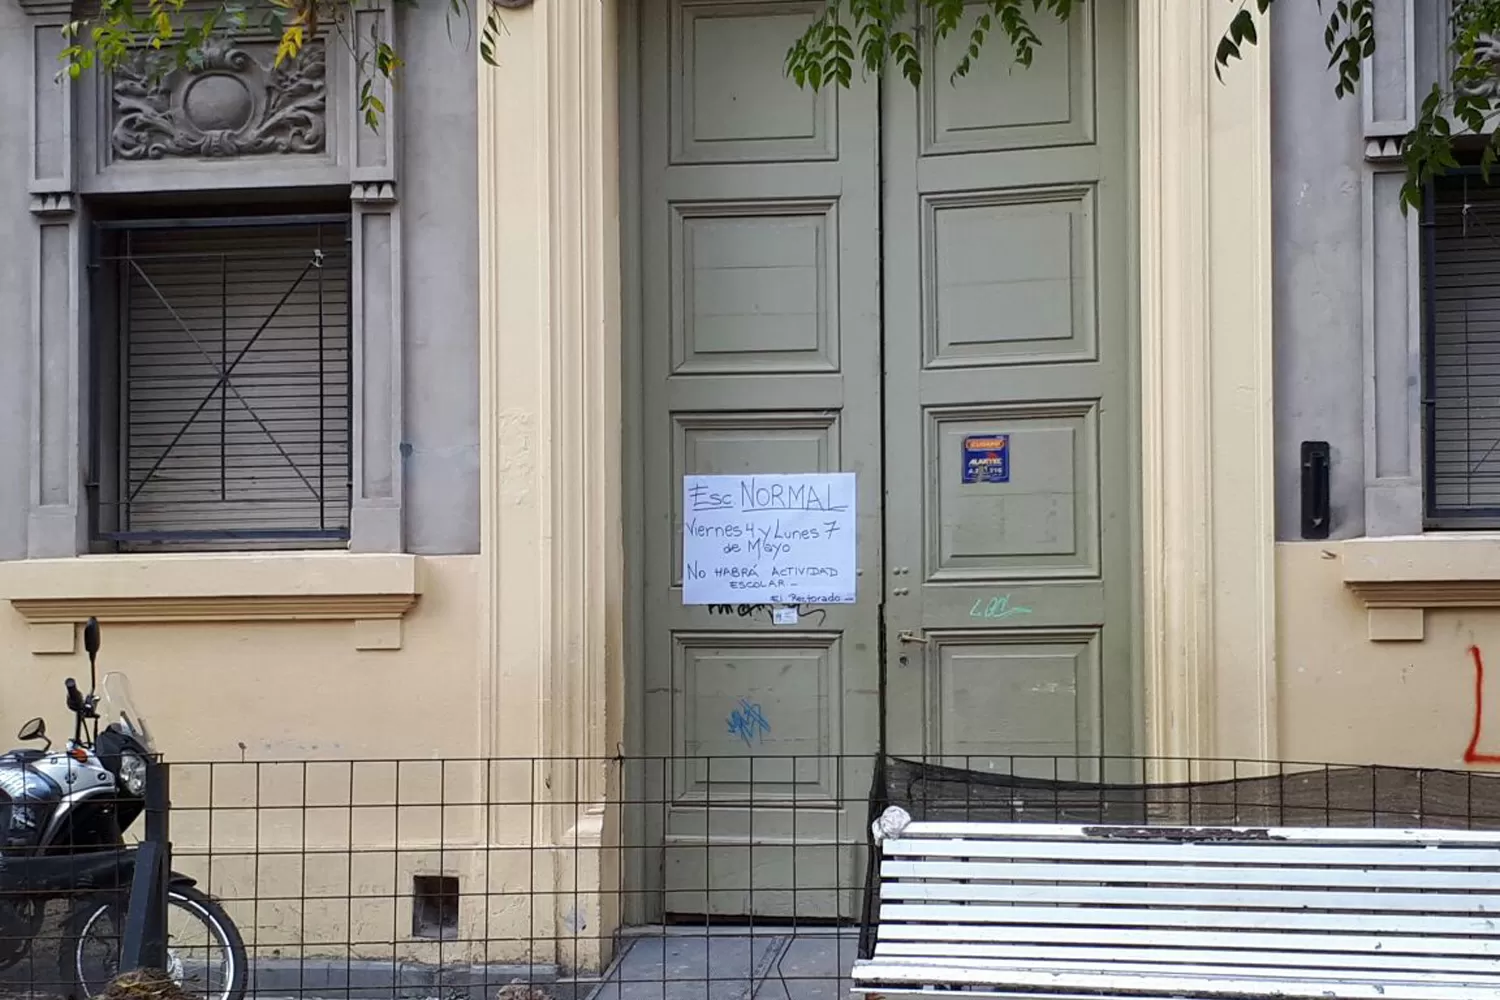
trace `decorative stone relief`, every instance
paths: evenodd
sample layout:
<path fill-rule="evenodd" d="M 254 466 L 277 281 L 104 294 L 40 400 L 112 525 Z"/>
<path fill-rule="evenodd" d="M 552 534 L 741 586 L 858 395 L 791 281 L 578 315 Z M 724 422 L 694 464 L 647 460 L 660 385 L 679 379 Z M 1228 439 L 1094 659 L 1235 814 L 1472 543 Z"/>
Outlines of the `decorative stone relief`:
<path fill-rule="evenodd" d="M 351 186 L 350 198 L 351 202 L 369 205 L 387 205 L 394 204 L 397 199 L 396 187 L 394 183 L 388 182 L 353 182 Z"/>
<path fill-rule="evenodd" d="M 1474 51 L 1476 62 L 1486 70 L 1487 74 L 1483 80 L 1463 88 L 1469 95 L 1487 97 L 1493 99 L 1500 96 L 1500 37 L 1492 35 L 1481 35 L 1476 39 Z"/>
<path fill-rule="evenodd" d="M 297 59 L 275 65 L 273 47 L 218 42 L 205 50 L 200 65 L 157 73 L 144 55 L 115 71 L 111 95 L 113 115 L 110 143 L 115 158 L 128 161 L 157 160 L 169 157 L 218 158 L 268 154 L 314 154 L 324 152 L 326 137 L 326 57 L 322 46 L 308 46 Z"/>
<path fill-rule="evenodd" d="M 40 217 L 63 217 L 71 215 L 75 208 L 73 195 L 69 192 L 33 193 L 30 199 L 30 210 L 33 215 Z"/>
<path fill-rule="evenodd" d="M 1403 136 L 1381 136 L 1379 137 L 1367 137 L 1365 145 L 1365 160 L 1373 164 L 1392 164 L 1401 163 L 1401 151 Z"/>

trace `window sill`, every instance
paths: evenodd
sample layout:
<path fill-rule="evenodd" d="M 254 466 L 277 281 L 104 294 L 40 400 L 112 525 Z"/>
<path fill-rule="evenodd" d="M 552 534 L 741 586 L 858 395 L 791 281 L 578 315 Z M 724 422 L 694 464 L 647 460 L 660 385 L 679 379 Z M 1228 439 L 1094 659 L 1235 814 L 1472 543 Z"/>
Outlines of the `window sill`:
<path fill-rule="evenodd" d="M 29 626 L 31 651 L 43 654 L 70 654 L 77 649 L 77 625 L 92 615 L 104 623 L 183 623 L 349 621 L 355 649 L 399 649 L 402 644 L 402 620 L 422 594 L 416 556 L 408 555 L 297 552 L 288 553 L 129 555 L 27 560 L 0 563 L 0 599 L 8 600 Z"/>
<path fill-rule="evenodd" d="M 1368 614 L 1370 641 L 1420 641 L 1425 635 L 1425 609 L 1500 607 L 1500 532 L 1473 533 L 1354 539 L 1340 544 L 1344 585 L 1365 604 Z"/>

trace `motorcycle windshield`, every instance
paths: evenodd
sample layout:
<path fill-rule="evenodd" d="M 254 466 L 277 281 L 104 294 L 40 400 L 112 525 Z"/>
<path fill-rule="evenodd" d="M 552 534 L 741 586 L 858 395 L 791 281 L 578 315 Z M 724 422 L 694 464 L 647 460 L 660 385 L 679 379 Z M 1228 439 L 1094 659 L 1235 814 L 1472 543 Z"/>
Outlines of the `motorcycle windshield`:
<path fill-rule="evenodd" d="M 147 752 L 154 753 L 156 749 L 146 720 L 140 713 L 132 696 L 130 684 L 125 674 L 118 672 L 112 672 L 105 675 L 102 681 L 99 711 L 102 723 L 107 726 L 116 725 L 140 743 Z"/>

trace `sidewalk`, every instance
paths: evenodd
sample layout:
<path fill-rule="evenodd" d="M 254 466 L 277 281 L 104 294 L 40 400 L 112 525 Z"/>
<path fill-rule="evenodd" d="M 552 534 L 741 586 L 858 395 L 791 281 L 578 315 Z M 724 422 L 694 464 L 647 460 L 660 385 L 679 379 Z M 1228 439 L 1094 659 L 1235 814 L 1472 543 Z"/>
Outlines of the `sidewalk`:
<path fill-rule="evenodd" d="M 850 984 L 847 975 L 857 953 L 857 931 L 848 929 L 754 927 L 717 929 L 677 928 L 632 934 L 603 982 L 592 994 L 589 1000 L 831 1000 L 848 995 Z"/>

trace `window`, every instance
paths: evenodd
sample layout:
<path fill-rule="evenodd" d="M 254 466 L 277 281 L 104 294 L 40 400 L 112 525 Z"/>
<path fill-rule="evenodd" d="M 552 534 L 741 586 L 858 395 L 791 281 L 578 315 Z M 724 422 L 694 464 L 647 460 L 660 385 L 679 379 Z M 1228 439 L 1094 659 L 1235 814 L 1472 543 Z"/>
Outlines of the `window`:
<path fill-rule="evenodd" d="M 95 281 L 93 521 L 96 540 L 120 546 L 257 544 L 302 546 L 348 539 L 351 489 L 351 371 L 349 226 L 346 216 L 321 216 L 290 220 L 214 220 L 101 226 Z"/>
<path fill-rule="evenodd" d="M 1476 173 L 1462 173 L 1440 179 L 1430 191 L 1424 228 L 1424 375 L 1426 476 L 1425 491 L 1428 523 L 1434 528 L 1500 527 L 1500 188 L 1488 187 Z"/>

